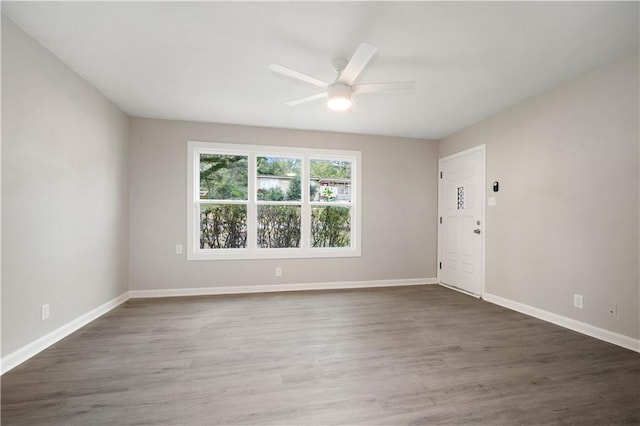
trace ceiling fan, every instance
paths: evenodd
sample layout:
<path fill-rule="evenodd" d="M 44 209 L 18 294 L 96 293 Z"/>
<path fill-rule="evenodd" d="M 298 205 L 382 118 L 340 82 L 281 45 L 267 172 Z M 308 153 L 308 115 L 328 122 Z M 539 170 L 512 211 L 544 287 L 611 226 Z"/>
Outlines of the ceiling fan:
<path fill-rule="evenodd" d="M 337 79 L 332 83 L 321 80 L 277 64 L 270 64 L 269 69 L 274 72 L 317 86 L 326 90 L 320 93 L 284 103 L 289 106 L 293 106 L 321 99 L 327 98 L 327 105 L 331 110 L 343 111 L 356 106 L 352 95 L 357 94 L 409 90 L 413 88 L 414 82 L 396 82 L 361 84 L 353 84 L 359 75 L 376 53 L 377 47 L 365 43 L 361 43 L 349 61 L 341 59 L 334 61 L 333 65 L 337 72 Z"/>

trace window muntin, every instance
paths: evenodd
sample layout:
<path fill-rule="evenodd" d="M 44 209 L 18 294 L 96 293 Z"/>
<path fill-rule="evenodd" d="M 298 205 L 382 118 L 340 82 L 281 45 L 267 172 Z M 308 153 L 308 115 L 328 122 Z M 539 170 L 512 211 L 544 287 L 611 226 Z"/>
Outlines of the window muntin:
<path fill-rule="evenodd" d="M 189 199 L 188 238 L 188 260 L 215 259 L 231 259 L 360 256 L 359 166 L 360 153 L 352 151 L 320 150 L 286 147 L 275 147 L 188 142 Z"/>
<path fill-rule="evenodd" d="M 298 157 L 285 157 L 281 156 L 257 155 L 256 160 L 256 174 L 259 182 L 256 193 L 257 202 L 257 248 L 271 248 L 276 249 L 300 247 L 302 220 L 301 167 L 302 159 Z"/>
<path fill-rule="evenodd" d="M 200 153 L 199 158 L 198 176 L 199 188 L 199 250 L 246 249 L 247 235 L 248 179 L 248 163 L 249 157 L 245 155 L 231 155 L 220 153 Z"/>
<path fill-rule="evenodd" d="M 351 178 L 352 162 L 347 160 L 310 158 L 309 165 L 310 180 L 309 185 L 310 190 L 311 220 L 310 246 L 313 248 L 318 247 L 349 247 L 351 243 L 351 190 L 352 182 Z"/>

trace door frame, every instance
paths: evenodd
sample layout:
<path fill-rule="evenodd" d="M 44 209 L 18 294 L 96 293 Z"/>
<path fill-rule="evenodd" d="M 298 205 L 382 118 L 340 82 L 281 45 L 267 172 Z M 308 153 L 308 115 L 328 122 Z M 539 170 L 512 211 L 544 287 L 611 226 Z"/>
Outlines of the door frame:
<path fill-rule="evenodd" d="M 487 207 L 486 192 L 487 185 L 486 178 L 486 144 L 482 144 L 438 159 L 438 211 L 437 226 L 438 230 L 437 253 L 437 263 L 436 267 L 437 273 L 437 282 L 441 285 L 466 294 L 483 299 L 485 292 L 485 270 L 486 272 L 485 261 L 487 224 L 486 219 L 486 205 Z M 481 238 L 481 257 L 480 261 L 481 269 L 480 277 L 481 283 L 480 290 L 480 294 L 476 295 L 455 287 L 447 285 L 441 282 L 441 270 L 439 266 L 442 258 L 442 236 L 440 220 L 442 216 L 443 202 L 444 204 L 442 189 L 442 178 L 440 177 L 442 172 L 442 162 L 457 158 L 477 151 L 481 152 L 481 169 L 482 184 L 480 190 L 480 198 L 483 204 L 480 211 L 482 227 Z"/>

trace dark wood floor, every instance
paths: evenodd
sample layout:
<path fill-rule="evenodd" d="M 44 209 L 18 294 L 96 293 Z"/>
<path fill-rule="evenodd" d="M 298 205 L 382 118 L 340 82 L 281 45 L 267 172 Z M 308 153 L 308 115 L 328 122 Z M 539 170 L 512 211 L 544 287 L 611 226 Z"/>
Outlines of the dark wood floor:
<path fill-rule="evenodd" d="M 2 376 L 2 424 L 90 425 L 95 424 L 218 424 L 292 425 L 313 424 L 374 425 L 441 424 L 640 424 L 640 355 L 435 285 L 399 288 L 160 299 L 132 300 Z"/>

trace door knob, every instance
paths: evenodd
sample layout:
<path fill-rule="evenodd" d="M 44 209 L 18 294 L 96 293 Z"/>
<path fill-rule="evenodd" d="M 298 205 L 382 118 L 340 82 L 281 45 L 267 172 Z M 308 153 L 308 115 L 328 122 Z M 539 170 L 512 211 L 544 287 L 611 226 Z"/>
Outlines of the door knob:
<path fill-rule="evenodd" d="M 480 234 L 481 232 L 482 231 L 478 228 L 479 229 L 474 229 L 474 230 L 473 232 L 477 234 Z"/>

